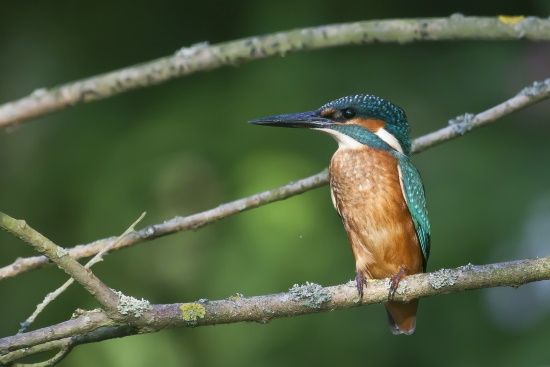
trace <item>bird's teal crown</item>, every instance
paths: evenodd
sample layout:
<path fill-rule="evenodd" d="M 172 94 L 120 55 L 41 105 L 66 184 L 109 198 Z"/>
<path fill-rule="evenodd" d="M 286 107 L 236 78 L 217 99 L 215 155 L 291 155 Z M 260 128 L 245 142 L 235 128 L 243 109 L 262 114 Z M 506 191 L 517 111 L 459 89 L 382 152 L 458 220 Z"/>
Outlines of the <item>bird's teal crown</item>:
<path fill-rule="evenodd" d="M 360 94 L 340 98 L 324 105 L 318 109 L 319 112 L 330 108 L 342 111 L 343 110 L 350 109 L 355 112 L 355 118 L 376 119 L 383 120 L 386 124 L 384 128 L 398 140 L 406 156 L 410 155 L 411 144 L 409 136 L 409 125 L 404 111 L 399 107 L 379 97 L 367 94 Z"/>

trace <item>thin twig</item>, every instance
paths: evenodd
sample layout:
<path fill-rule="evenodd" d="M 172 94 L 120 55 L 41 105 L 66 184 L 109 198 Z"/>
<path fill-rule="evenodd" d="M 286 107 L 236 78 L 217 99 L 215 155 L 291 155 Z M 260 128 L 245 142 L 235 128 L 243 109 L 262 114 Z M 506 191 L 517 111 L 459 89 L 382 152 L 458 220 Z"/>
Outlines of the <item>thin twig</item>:
<path fill-rule="evenodd" d="M 166 328 L 181 327 L 192 327 L 253 321 L 265 324 L 273 319 L 349 308 L 387 301 L 389 281 L 386 279 L 369 282 L 361 302 L 358 297 L 354 280 L 338 286 L 324 287 L 311 283 L 300 286 L 295 285 L 288 292 L 254 297 L 232 297 L 218 301 L 201 300 L 192 303 L 162 304 L 153 306 L 140 317 L 141 324 L 129 326 L 112 320 L 102 311 L 89 312 L 62 323 L 37 330 L 0 339 L 0 362 L 5 363 L 14 360 L 16 351 L 61 339 L 72 337 L 75 345 L 142 333 L 156 332 Z M 401 281 L 393 299 L 397 301 L 406 302 L 419 298 L 484 288 L 506 286 L 516 287 L 531 282 L 550 279 L 550 257 L 524 260 L 478 266 L 469 265 L 451 269 L 444 269 L 434 272 L 409 276 Z"/>
<path fill-rule="evenodd" d="M 61 294 L 74 282 L 74 278 L 71 277 L 61 286 L 54 291 L 49 293 L 40 304 L 38 304 L 33 314 L 26 319 L 25 322 L 21 323 L 21 327 L 19 333 L 25 332 L 32 324 L 38 315 L 44 310 L 46 306 L 54 300 Z M 84 265 L 84 268 L 88 269 L 96 263 L 102 260 L 103 256 L 115 246 L 122 238 L 130 233 L 135 231 L 135 226 L 142 220 L 146 213 L 144 212 L 137 220 L 118 237 L 106 246 Z"/>
<path fill-rule="evenodd" d="M 277 201 L 286 199 L 312 189 L 326 185 L 328 181 L 328 172 L 325 170 L 320 173 L 288 184 L 280 187 L 227 203 L 206 211 L 185 217 L 176 217 L 163 223 L 150 226 L 125 236 L 111 249 L 115 250 L 152 240 L 159 237 L 191 229 L 196 229 L 232 215 Z M 446 141 L 463 135 L 472 130 L 486 125 L 516 111 L 546 99 L 550 98 L 550 78 L 540 82 L 536 82 L 520 91 L 517 95 L 498 105 L 476 115 L 466 114 L 459 118 L 451 120 L 449 126 L 415 139 L 412 145 L 412 150 L 415 154 Z M 50 264 L 48 259 L 43 256 L 34 256 L 35 257 L 21 258 L 0 269 L 0 281 L 27 271 L 37 269 Z M 110 237 L 68 249 L 70 255 L 76 259 L 92 256 L 113 241 L 114 237 Z"/>
<path fill-rule="evenodd" d="M 23 220 L 17 220 L 0 211 L 0 227 L 31 245 L 39 252 L 45 255 L 61 269 L 78 282 L 95 298 L 111 317 L 116 318 L 120 318 L 117 308 L 119 298 L 117 294 L 100 280 L 88 269 L 81 265 L 78 261 L 71 257 L 66 249 L 58 246 L 41 234 L 32 228 Z"/>
<path fill-rule="evenodd" d="M 48 89 L 38 89 L 28 96 L 18 100 L 0 105 L 0 128 L 12 127 L 19 123 L 57 110 L 83 103 L 103 99 L 139 88 L 152 86 L 172 79 L 219 67 L 237 65 L 254 60 L 301 51 L 348 45 L 367 44 L 377 42 L 405 42 L 465 39 L 490 40 L 550 40 L 550 20 L 533 17 L 517 18 L 512 21 L 495 17 L 466 17 L 458 15 L 445 18 L 374 20 L 299 29 L 243 39 L 214 45 L 203 43 L 181 49 L 173 55 Z"/>
<path fill-rule="evenodd" d="M 64 353 L 64 357 L 69 352 L 72 347 L 71 337 L 55 340 L 41 344 L 38 344 L 32 347 L 28 348 L 19 349 L 13 352 L 7 353 L 6 355 L 0 356 L 0 366 L 7 365 L 11 362 L 36 354 L 46 352 L 53 350 L 59 350 Z M 25 364 L 24 367 L 29 367 L 29 364 Z M 59 353 L 55 356 L 59 358 Z"/>
<path fill-rule="evenodd" d="M 119 236 L 107 246 L 106 246 L 92 258 L 89 262 L 85 264 L 85 268 L 89 268 L 98 262 L 102 261 L 104 255 L 107 253 L 120 242 L 122 238 L 126 236 L 135 231 L 135 226 L 143 219 L 147 212 L 143 212 L 138 219 Z"/>
<path fill-rule="evenodd" d="M 55 365 L 65 358 L 72 350 L 72 346 L 70 344 L 60 347 L 58 353 L 54 356 L 45 361 L 33 363 L 16 364 L 15 367 L 50 367 Z"/>

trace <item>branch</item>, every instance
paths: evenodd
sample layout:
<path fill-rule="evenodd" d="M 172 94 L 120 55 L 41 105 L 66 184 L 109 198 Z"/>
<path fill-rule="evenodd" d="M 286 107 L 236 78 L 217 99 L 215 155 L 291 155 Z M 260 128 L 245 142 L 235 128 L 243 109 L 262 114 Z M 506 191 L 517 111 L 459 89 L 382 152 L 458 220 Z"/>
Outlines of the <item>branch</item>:
<path fill-rule="evenodd" d="M 66 349 L 81 344 L 142 333 L 156 332 L 166 328 L 183 327 L 193 327 L 250 321 L 265 323 L 277 318 L 290 317 L 306 314 L 332 311 L 388 301 L 388 279 L 369 282 L 362 301 L 358 300 L 355 282 L 351 281 L 345 284 L 323 288 L 319 285 L 311 283 L 302 286 L 294 285 L 289 292 L 255 297 L 233 297 L 223 300 L 211 301 L 203 299 L 193 303 L 162 304 L 153 306 L 140 317 L 140 325 L 127 325 L 112 320 L 102 311 L 92 311 L 59 324 L 37 330 L 0 339 L 0 363 L 8 363 L 21 356 L 23 348 L 39 348 L 45 350 L 44 344 L 51 345 L 52 349 L 62 347 Z M 435 272 L 408 276 L 401 281 L 393 299 L 404 303 L 419 298 L 491 287 L 507 286 L 516 287 L 531 282 L 550 279 L 550 257 L 524 260 L 478 266 L 469 265 L 451 269 L 442 269 Z"/>
<path fill-rule="evenodd" d="M 54 350 L 60 350 L 56 355 L 45 362 L 42 362 L 30 364 L 20 364 L 15 366 L 33 367 L 46 366 L 53 366 L 64 358 L 71 350 L 73 346 L 70 336 L 67 338 L 61 339 L 36 345 L 32 347 L 28 348 L 19 349 L 13 352 L 8 353 L 4 356 L 0 355 L 0 365 L 11 365 L 11 361 L 16 361 L 20 359 L 40 353 L 47 352 Z"/>
<path fill-rule="evenodd" d="M 476 115 L 469 113 L 459 116 L 449 121 L 449 126 L 421 137 L 415 140 L 412 145 L 412 152 L 418 153 L 449 140 L 465 134 L 473 129 L 487 125 L 509 114 L 527 107 L 545 99 L 550 98 L 550 78 L 539 82 L 535 82 L 530 86 L 523 89 L 515 96 L 500 104 Z"/>
<path fill-rule="evenodd" d="M 58 246 L 28 225 L 24 220 L 17 220 L 1 212 L 0 213 L 0 227 L 31 245 L 39 252 L 45 255 L 61 269 L 83 286 L 93 296 L 112 318 L 121 318 L 117 309 L 119 301 L 119 296 L 94 275 L 91 271 L 83 266 L 76 260 L 70 256 L 68 251 Z"/>
<path fill-rule="evenodd" d="M 163 223 L 150 226 L 122 237 L 113 247 L 112 250 L 119 249 L 155 239 L 170 234 L 192 229 L 197 229 L 229 216 L 264 205 L 277 201 L 283 200 L 311 189 L 325 185 L 328 181 L 328 173 L 326 170 L 318 174 L 280 187 L 227 203 L 206 211 L 185 217 L 176 217 Z M 51 264 L 46 256 L 35 256 L 27 258 L 20 258 L 13 263 L 0 269 L 0 280 Z M 104 238 L 85 245 L 79 245 L 68 250 L 69 254 L 75 259 L 92 256 L 101 250 L 115 239 L 115 237 Z"/>
<path fill-rule="evenodd" d="M 534 17 L 523 18 L 495 17 L 465 17 L 458 14 L 447 18 L 406 19 L 365 21 L 299 29 L 211 45 L 206 42 L 182 49 L 170 56 L 48 89 L 38 89 L 28 96 L 0 106 L 0 128 L 12 127 L 21 122 L 74 105 L 108 98 L 135 89 L 154 85 L 201 71 L 241 64 L 246 62 L 273 56 L 283 56 L 289 53 L 347 45 L 367 44 L 377 42 L 405 42 L 465 39 L 488 40 L 511 40 L 524 39 L 536 41 L 550 41 L 550 19 L 542 19 Z"/>
<path fill-rule="evenodd" d="M 122 237 L 111 249 L 115 250 L 153 240 L 159 237 L 191 229 L 197 229 L 232 215 L 277 201 L 283 200 L 315 188 L 328 184 L 328 172 L 325 170 L 320 173 L 288 184 L 280 187 L 227 203 L 206 211 L 185 217 L 176 217 L 163 223 L 150 226 Z M 540 82 L 536 82 L 520 91 L 517 95 L 498 105 L 476 115 L 466 114 L 450 121 L 448 126 L 439 130 L 415 139 L 412 145 L 412 152 L 415 154 L 454 138 L 461 136 L 475 129 L 486 125 L 514 112 L 546 99 L 550 98 L 550 78 Z M 10 265 L 0 268 L 0 281 L 27 271 L 37 269 L 50 264 L 49 260 L 44 256 L 31 257 L 18 259 Z M 94 255 L 113 241 L 116 237 L 110 237 L 87 244 L 76 246 L 68 250 L 71 257 L 77 259 Z"/>
<path fill-rule="evenodd" d="M 38 315 L 44 310 L 46 306 L 54 300 L 68 288 L 73 283 L 75 279 L 71 277 L 62 285 L 54 291 L 49 293 L 37 307 L 31 316 L 30 316 L 20 325 L 22 326 L 18 333 L 25 332 L 30 327 Z M 102 249 L 90 260 L 84 265 L 84 269 L 88 269 L 95 264 L 103 260 L 103 256 L 115 246 L 119 242 L 121 238 L 135 231 L 135 226 L 142 220 L 146 213 L 144 212 L 137 220 L 118 237 Z"/>

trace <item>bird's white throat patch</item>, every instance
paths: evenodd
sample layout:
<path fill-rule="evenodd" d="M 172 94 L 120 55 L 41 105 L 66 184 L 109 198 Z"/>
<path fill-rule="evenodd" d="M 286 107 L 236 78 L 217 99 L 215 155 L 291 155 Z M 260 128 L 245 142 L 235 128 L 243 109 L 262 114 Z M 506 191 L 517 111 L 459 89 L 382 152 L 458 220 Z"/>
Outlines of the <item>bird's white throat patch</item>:
<path fill-rule="evenodd" d="M 317 130 L 323 131 L 334 137 L 337 142 L 338 142 L 340 150 L 341 149 L 360 149 L 364 147 L 364 145 L 356 140 L 343 133 L 330 129 L 314 129 Z"/>
<path fill-rule="evenodd" d="M 390 133 L 385 129 L 384 128 L 380 128 L 379 130 L 374 133 L 394 149 L 402 153 L 404 153 L 403 149 L 395 136 Z"/>
<path fill-rule="evenodd" d="M 333 136 L 338 143 L 340 149 L 360 149 L 364 147 L 364 145 L 356 140 L 347 135 L 337 131 L 330 129 L 314 129 L 317 130 L 323 131 Z M 394 149 L 402 153 L 404 153 L 402 148 L 399 142 L 393 135 L 383 128 L 379 128 L 375 133 L 376 135 Z"/>

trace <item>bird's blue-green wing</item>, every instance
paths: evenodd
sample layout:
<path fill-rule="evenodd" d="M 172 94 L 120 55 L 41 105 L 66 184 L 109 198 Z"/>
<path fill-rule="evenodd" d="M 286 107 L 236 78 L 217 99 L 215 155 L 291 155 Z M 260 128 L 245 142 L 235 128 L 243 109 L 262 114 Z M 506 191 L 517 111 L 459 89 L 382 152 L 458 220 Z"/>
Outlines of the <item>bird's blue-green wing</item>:
<path fill-rule="evenodd" d="M 421 177 L 417 169 L 412 164 L 407 156 L 397 151 L 393 151 L 394 156 L 398 159 L 398 164 L 400 175 L 401 184 L 407 205 L 412 217 L 416 232 L 420 243 L 423 259 L 423 268 L 425 272 L 430 252 L 430 227 L 426 205 L 424 189 Z"/>

